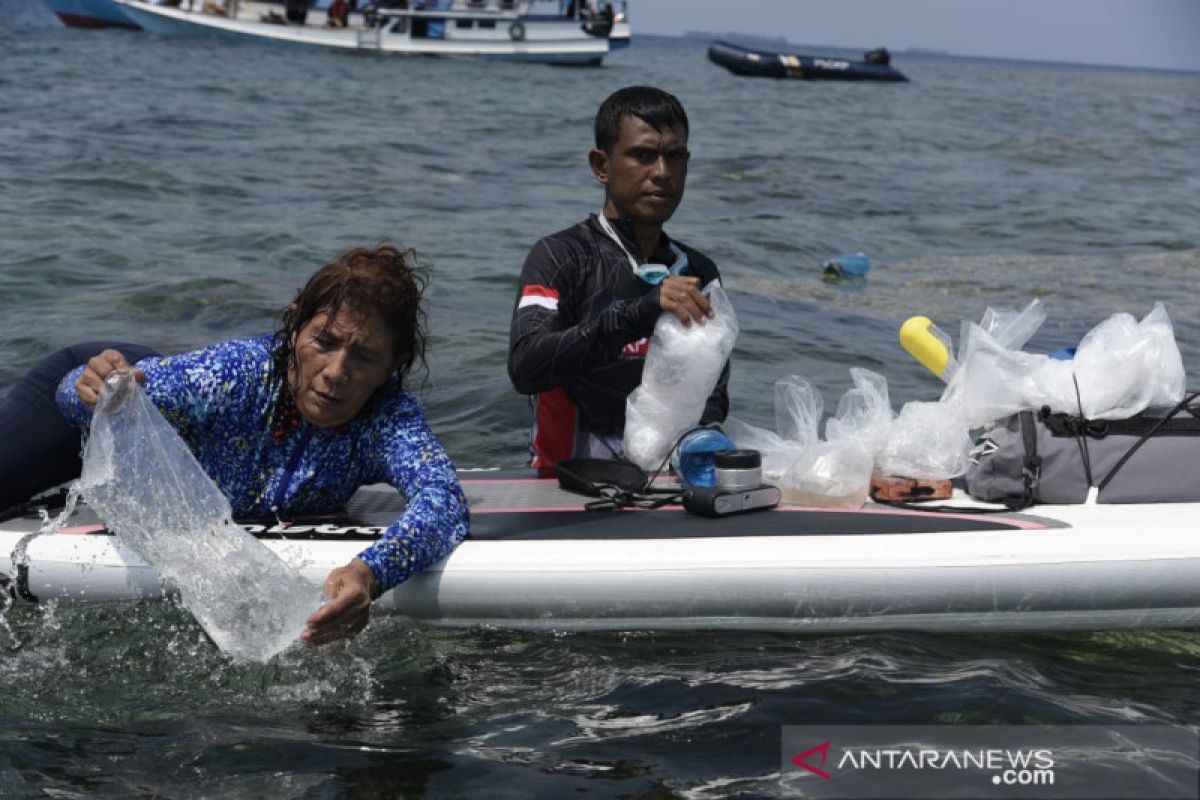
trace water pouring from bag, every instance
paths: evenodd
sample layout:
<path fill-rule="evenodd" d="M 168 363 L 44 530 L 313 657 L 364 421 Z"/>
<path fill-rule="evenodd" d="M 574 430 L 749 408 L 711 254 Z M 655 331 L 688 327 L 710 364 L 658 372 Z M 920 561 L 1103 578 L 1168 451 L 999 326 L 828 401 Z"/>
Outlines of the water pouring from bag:
<path fill-rule="evenodd" d="M 117 372 L 106 379 L 97 403 L 84 453 L 80 489 L 85 500 L 94 508 L 121 543 L 157 569 L 161 578 L 176 587 L 183 603 L 222 651 L 238 659 L 264 662 L 296 642 L 308 618 L 323 600 L 321 590 L 259 541 L 233 522 L 231 505 L 182 440 L 161 415 L 129 372 Z"/>

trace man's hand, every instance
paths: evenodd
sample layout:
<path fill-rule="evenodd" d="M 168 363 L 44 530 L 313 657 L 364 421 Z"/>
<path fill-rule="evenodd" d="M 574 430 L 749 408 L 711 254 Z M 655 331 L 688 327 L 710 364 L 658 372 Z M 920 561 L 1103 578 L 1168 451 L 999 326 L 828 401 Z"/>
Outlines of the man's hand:
<path fill-rule="evenodd" d="M 326 579 L 323 592 L 331 599 L 308 619 L 306 628 L 301 636 L 301 641 L 308 646 L 320 645 L 357 635 L 368 623 L 372 599 L 378 589 L 378 581 L 369 566 L 361 560 L 354 559 L 347 565 L 334 569 Z"/>
<path fill-rule="evenodd" d="M 686 328 L 694 321 L 702 325 L 714 316 L 714 312 L 708 300 L 700 291 L 700 279 L 693 276 L 672 275 L 666 278 L 660 286 L 659 302 L 663 312 L 673 314 Z"/>
<path fill-rule="evenodd" d="M 143 371 L 131 367 L 119 350 L 107 349 L 89 360 L 84 371 L 76 382 L 75 387 L 82 402 L 89 408 L 94 408 L 98 400 L 100 391 L 106 378 L 114 372 L 122 370 L 131 371 L 136 381 L 144 386 L 146 378 Z"/>

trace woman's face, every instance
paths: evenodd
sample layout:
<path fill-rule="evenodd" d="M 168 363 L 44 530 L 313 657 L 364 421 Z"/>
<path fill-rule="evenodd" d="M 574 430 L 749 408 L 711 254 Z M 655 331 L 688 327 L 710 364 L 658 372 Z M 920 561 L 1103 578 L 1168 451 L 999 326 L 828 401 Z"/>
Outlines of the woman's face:
<path fill-rule="evenodd" d="M 395 367 L 395 355 L 392 351 L 390 329 L 378 314 L 360 315 L 344 309 L 332 321 L 326 312 L 317 313 L 294 337 L 295 364 L 289 381 L 298 410 L 312 425 L 323 428 L 337 427 L 353 419 L 376 390 L 385 383 Z"/>

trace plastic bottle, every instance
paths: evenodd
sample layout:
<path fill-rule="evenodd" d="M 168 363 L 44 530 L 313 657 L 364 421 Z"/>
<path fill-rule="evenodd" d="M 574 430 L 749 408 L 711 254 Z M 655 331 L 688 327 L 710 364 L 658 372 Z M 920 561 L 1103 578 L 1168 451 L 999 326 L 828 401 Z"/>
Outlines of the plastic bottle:
<path fill-rule="evenodd" d="M 682 483 L 689 486 L 712 487 L 716 484 L 715 475 L 714 453 L 736 449 L 736 444 L 717 428 L 697 427 L 684 435 L 672 455 L 672 465 L 680 477 Z"/>
<path fill-rule="evenodd" d="M 865 278 L 870 268 L 870 262 L 867 256 L 861 252 L 852 254 L 844 254 L 828 259 L 822 265 L 824 280 L 836 280 L 850 278 Z"/>

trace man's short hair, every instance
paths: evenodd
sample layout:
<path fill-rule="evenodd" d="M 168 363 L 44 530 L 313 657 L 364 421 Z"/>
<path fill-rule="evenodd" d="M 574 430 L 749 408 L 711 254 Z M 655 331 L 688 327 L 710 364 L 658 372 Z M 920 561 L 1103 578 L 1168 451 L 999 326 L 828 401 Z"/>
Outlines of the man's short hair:
<path fill-rule="evenodd" d="M 631 86 L 616 91 L 603 102 L 596 115 L 594 126 L 596 147 L 610 154 L 619 137 L 622 117 L 631 116 L 638 117 L 656 130 L 661 131 L 665 128 L 680 128 L 686 136 L 689 132 L 689 125 L 687 116 L 682 105 L 675 96 L 658 88 L 647 86 Z"/>

